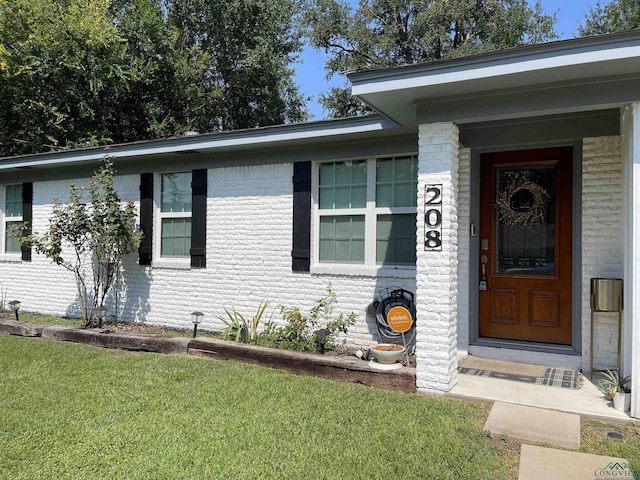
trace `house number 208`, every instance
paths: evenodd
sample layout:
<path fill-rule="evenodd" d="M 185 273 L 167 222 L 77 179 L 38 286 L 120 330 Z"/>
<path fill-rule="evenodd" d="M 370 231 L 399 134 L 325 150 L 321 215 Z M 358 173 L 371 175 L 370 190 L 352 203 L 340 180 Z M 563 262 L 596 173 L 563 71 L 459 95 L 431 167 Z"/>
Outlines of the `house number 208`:
<path fill-rule="evenodd" d="M 442 251 L 442 184 L 430 184 L 425 186 L 425 214 L 424 218 L 425 228 L 425 251 Z"/>

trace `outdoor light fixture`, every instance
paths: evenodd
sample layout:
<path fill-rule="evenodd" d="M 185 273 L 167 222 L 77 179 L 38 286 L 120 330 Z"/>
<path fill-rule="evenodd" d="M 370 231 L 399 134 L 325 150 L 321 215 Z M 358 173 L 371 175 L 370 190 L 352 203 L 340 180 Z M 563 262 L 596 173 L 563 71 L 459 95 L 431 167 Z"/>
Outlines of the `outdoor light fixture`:
<path fill-rule="evenodd" d="M 13 310 L 15 313 L 16 321 L 19 321 L 19 313 L 18 313 L 20 308 L 21 302 L 17 300 L 14 300 L 8 303 L 12 311 Z"/>
<path fill-rule="evenodd" d="M 321 354 L 325 354 L 325 346 L 331 334 L 331 331 L 325 328 L 314 331 L 316 338 L 318 349 Z"/>
<path fill-rule="evenodd" d="M 197 330 L 198 326 L 202 321 L 204 315 L 202 312 L 196 311 L 191 313 L 191 318 L 194 325 L 193 336 L 193 338 L 195 338 L 197 334 Z"/>
<path fill-rule="evenodd" d="M 98 320 L 99 329 L 100 328 L 102 328 L 103 321 L 106 317 L 107 309 L 105 306 L 100 306 L 96 308 L 96 316 Z"/>

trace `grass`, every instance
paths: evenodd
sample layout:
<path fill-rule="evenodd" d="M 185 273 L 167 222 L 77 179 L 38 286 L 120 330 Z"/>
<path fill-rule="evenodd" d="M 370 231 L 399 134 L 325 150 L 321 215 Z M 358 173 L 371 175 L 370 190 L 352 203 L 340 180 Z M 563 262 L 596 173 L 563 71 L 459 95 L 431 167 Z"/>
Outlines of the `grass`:
<path fill-rule="evenodd" d="M 25 312 L 20 312 L 19 317 L 20 321 L 27 322 L 45 324 L 69 326 L 78 327 L 82 327 L 82 321 L 79 319 L 59 317 L 58 316 L 44 315 Z M 4 316 L 9 319 L 16 319 L 11 313 Z"/>
<path fill-rule="evenodd" d="M 489 437 L 482 429 L 491 405 L 383 391 L 357 385 L 331 382 L 228 361 L 221 362 L 195 357 L 124 352 L 20 337 L 0 336 L 0 479 L 67 478 L 272 478 L 375 479 L 379 478 L 480 479 L 517 478 L 520 442 L 503 436 Z M 640 471 L 640 431 L 637 423 L 606 422 L 582 419 L 582 452 L 628 458 L 632 469 Z M 612 430 L 624 434 L 624 441 L 608 440 L 605 435 Z"/>
<path fill-rule="evenodd" d="M 581 447 L 580 451 L 605 455 L 621 458 L 626 458 L 629 462 L 630 468 L 636 472 L 640 472 L 640 430 L 637 422 L 617 422 L 617 423 L 583 419 L 581 423 Z M 607 432 L 617 432 L 623 434 L 625 440 L 621 441 L 612 440 L 607 438 Z"/>
<path fill-rule="evenodd" d="M 379 478 L 462 479 L 503 479 L 516 477 L 518 459 L 517 452 L 488 437 L 482 430 L 490 405 L 383 391 L 357 385 L 343 384 L 232 362 L 221 362 L 195 357 L 124 352 L 20 337 L 0 337 L 0 477 L 15 479 L 48 478 L 270 478 L 375 479 Z"/>
<path fill-rule="evenodd" d="M 164 327 L 156 325 L 151 325 L 127 323 L 120 323 L 117 325 L 124 328 L 123 333 L 127 333 L 127 327 L 130 327 L 132 333 L 137 333 L 157 335 L 162 335 L 168 337 L 184 337 L 191 338 L 193 334 L 193 329 L 168 329 Z M 19 317 L 20 321 L 40 324 L 70 326 L 72 327 L 83 328 L 83 323 L 81 319 L 39 314 L 36 313 L 22 312 Z M 198 337 L 213 338 L 219 339 L 225 337 L 221 334 L 198 330 Z M 4 318 L 14 320 L 15 318 L 12 312 L 0 312 L 0 318 Z M 104 328 L 113 328 L 113 324 L 105 322 Z"/>

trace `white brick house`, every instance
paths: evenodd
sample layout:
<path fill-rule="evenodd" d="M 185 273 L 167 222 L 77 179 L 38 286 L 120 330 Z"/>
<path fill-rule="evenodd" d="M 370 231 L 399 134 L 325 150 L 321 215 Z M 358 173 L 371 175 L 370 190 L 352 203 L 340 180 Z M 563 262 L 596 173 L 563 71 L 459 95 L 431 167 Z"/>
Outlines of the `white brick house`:
<path fill-rule="evenodd" d="M 590 278 L 601 277 L 624 279 L 622 371 L 636 380 L 640 374 L 640 81 L 640 31 L 626 33 L 564 41 L 433 63 L 350 74 L 354 94 L 380 113 L 371 116 L 111 146 L 109 152 L 118 170 L 117 186 L 123 199 L 136 201 L 146 237 L 139 254 L 128 259 L 110 313 L 122 320 L 188 327 L 188 311 L 205 311 L 205 328 L 219 328 L 214 315 L 230 305 L 248 313 L 263 299 L 308 309 L 330 283 L 338 295 L 339 309 L 361 314 L 347 341 L 364 347 L 377 341 L 374 322 L 363 310 L 385 287 L 398 286 L 415 293 L 417 312 L 417 386 L 420 391 L 445 392 L 455 386 L 458 359 L 466 354 L 590 370 L 591 338 L 595 368 L 616 367 L 618 328 L 616 313 L 598 313 L 591 329 Z M 41 257 L 15 244 L 5 230 L 11 222 L 31 220 L 34 231 L 46 229 L 54 198 L 64 198 L 69 183 L 85 183 L 106 152 L 100 148 L 0 159 L 0 286 L 7 297 L 21 299 L 26 310 L 73 315 L 77 306 L 73 279 Z M 640 387 L 633 381 L 632 416 L 640 417 Z"/>

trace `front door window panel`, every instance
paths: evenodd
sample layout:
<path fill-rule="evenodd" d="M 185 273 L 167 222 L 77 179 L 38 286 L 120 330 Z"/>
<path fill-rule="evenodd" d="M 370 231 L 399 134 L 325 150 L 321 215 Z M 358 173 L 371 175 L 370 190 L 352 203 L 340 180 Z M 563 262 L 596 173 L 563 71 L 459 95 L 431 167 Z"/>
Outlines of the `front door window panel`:
<path fill-rule="evenodd" d="M 556 275 L 556 198 L 555 185 L 556 175 L 555 164 L 531 167 L 497 167 L 496 172 L 496 209 L 495 268 L 497 274 L 550 276 Z"/>

